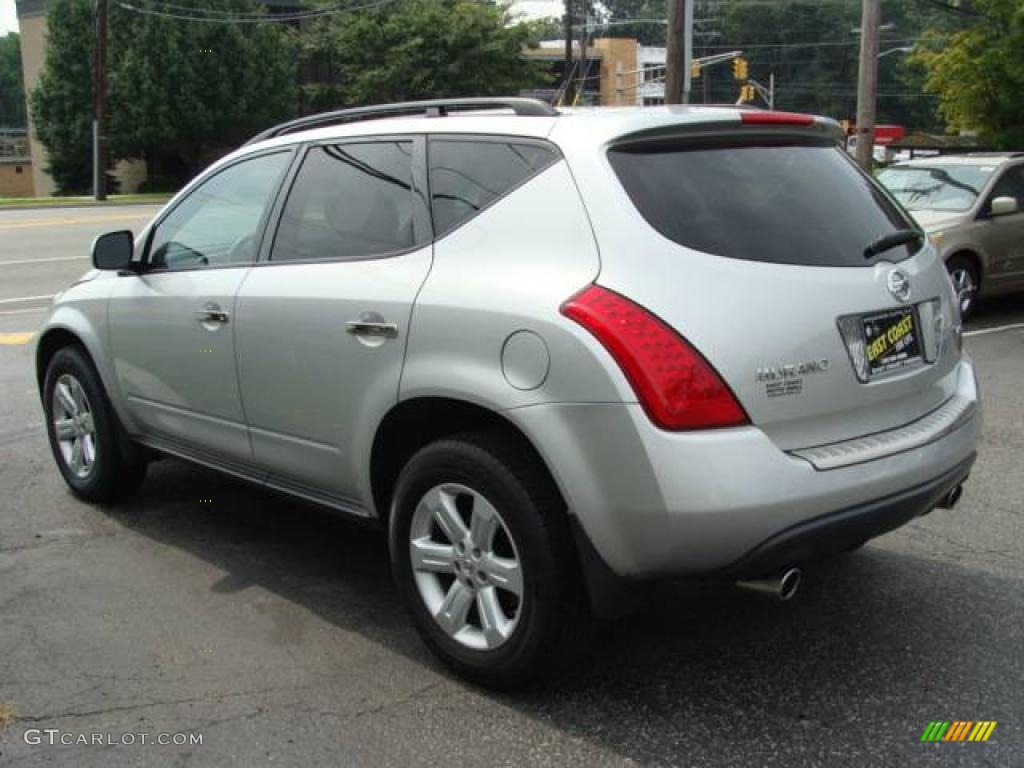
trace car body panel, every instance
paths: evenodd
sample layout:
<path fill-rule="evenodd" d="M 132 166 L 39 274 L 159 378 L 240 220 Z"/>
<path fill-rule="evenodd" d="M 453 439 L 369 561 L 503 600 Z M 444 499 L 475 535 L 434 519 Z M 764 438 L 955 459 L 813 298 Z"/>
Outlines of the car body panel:
<path fill-rule="evenodd" d="M 836 510 L 880 498 L 940 475 L 970 457 L 980 429 L 980 412 L 943 440 L 884 459 L 826 471 L 817 470 L 808 462 L 780 450 L 760 428 L 746 427 L 675 434 L 654 427 L 638 404 L 546 404 L 509 411 L 507 415 L 542 448 L 593 546 L 614 573 L 639 579 L 713 572 L 727 567 L 779 531 Z M 950 375 L 956 380 L 955 391 L 971 401 L 979 401 L 974 371 L 966 358 Z"/>
<path fill-rule="evenodd" d="M 250 266 L 217 269 L 156 272 L 123 278 L 115 283 L 109 298 L 110 350 L 121 392 L 139 430 L 181 441 L 198 443 L 213 452 L 234 461 L 251 462 L 252 453 L 236 375 L 235 329 L 235 297 Z M 212 305 L 230 314 L 228 323 L 203 323 L 196 316 Z"/>
<path fill-rule="evenodd" d="M 368 458 L 376 425 L 396 402 L 414 300 L 431 266 L 431 245 L 388 259 L 315 263 L 264 263 L 252 271 L 238 295 L 236 334 L 239 378 L 257 464 L 272 476 L 369 503 Z M 380 315 L 380 320 L 398 325 L 397 338 L 366 340 L 347 332 L 347 322 L 359 320 L 367 311 Z"/>

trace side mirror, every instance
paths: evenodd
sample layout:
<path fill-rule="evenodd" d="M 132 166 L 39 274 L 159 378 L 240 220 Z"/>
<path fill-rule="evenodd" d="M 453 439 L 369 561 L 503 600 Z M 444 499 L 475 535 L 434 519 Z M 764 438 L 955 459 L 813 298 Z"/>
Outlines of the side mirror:
<path fill-rule="evenodd" d="M 92 258 L 95 268 L 102 270 L 119 270 L 131 268 L 134 245 L 134 238 L 132 232 L 128 230 L 120 230 L 101 235 L 94 240 L 92 247 Z"/>
<path fill-rule="evenodd" d="M 1002 196 L 993 199 L 990 205 L 990 216 L 998 216 L 1016 213 L 1019 209 L 1019 204 L 1017 198 L 1006 196 Z"/>

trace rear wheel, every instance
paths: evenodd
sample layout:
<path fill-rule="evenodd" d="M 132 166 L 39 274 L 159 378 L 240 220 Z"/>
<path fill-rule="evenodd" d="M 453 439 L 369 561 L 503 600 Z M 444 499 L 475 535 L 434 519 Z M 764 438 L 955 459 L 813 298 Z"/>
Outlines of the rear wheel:
<path fill-rule="evenodd" d="M 145 463 L 126 449 L 126 440 L 94 367 L 85 352 L 79 346 L 69 346 L 59 350 L 50 361 L 45 375 L 43 398 L 48 435 L 53 455 L 64 480 L 76 495 L 90 502 L 110 502 L 124 499 L 138 488 L 144 478 L 146 467 Z"/>
<path fill-rule="evenodd" d="M 955 256 L 947 262 L 947 268 L 959 301 L 961 315 L 965 320 L 972 314 L 975 307 L 980 280 L 978 269 L 973 260 L 965 256 Z"/>
<path fill-rule="evenodd" d="M 516 687 L 556 667 L 572 645 L 573 630 L 579 628 L 583 613 L 576 558 L 559 497 L 542 467 L 524 457 L 522 448 L 498 434 L 467 434 L 433 443 L 416 454 L 403 469 L 396 487 L 394 510 L 390 524 L 390 546 L 396 585 L 422 637 L 433 651 L 456 672 L 480 684 L 500 688 Z"/>

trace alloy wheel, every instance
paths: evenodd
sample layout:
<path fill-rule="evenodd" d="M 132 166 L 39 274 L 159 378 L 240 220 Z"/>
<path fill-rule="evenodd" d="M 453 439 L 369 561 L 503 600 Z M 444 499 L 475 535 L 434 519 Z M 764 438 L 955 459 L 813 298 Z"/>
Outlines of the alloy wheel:
<path fill-rule="evenodd" d="M 429 613 L 446 634 L 464 647 L 474 650 L 492 650 L 507 642 L 515 630 L 523 610 L 524 590 L 521 562 L 514 542 L 500 513 L 483 495 L 465 485 L 446 483 L 432 488 L 423 495 L 415 509 L 410 530 L 409 550 L 413 574 L 421 598 Z"/>
<path fill-rule="evenodd" d="M 962 315 L 967 315 L 972 309 L 977 289 L 974 279 L 969 269 L 965 267 L 956 267 L 951 272 L 951 279 L 959 301 Z"/>
<path fill-rule="evenodd" d="M 97 456 L 97 439 L 95 423 L 91 406 L 83 388 L 76 377 L 65 372 L 59 377 L 53 390 L 51 417 L 60 454 L 66 467 L 77 479 L 86 479 L 94 469 Z"/>

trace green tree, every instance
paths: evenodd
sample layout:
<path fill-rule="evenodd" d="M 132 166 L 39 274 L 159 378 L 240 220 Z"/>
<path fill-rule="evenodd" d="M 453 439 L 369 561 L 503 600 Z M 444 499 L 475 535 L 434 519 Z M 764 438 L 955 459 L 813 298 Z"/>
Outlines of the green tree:
<path fill-rule="evenodd" d="M 19 34 L 12 32 L 0 38 L 0 127 L 24 127 L 26 123 L 26 107 L 23 86 L 20 53 Z"/>
<path fill-rule="evenodd" d="M 998 148 L 1017 149 L 1024 147 L 1024 21 L 1024 2 L 1020 0 L 976 0 L 975 7 L 982 15 L 982 20 L 969 28 L 950 35 L 934 33 L 915 57 L 927 70 L 926 87 L 940 95 L 940 108 L 951 130 L 976 130 L 983 140 Z"/>
<path fill-rule="evenodd" d="M 307 108 L 315 110 L 403 100 L 462 96 L 506 95 L 543 84 L 548 80 L 541 67 L 522 58 L 521 50 L 537 42 L 538 29 L 529 24 L 513 23 L 506 8 L 496 4 L 469 0 L 399 0 L 372 11 L 323 17 L 302 33 L 305 67 L 319 74 L 305 89 Z"/>
<path fill-rule="evenodd" d="M 30 98 L 35 135 L 45 145 L 48 155 L 47 170 L 53 178 L 59 194 L 87 193 L 91 185 L 91 159 L 93 99 L 92 70 L 93 52 L 92 13 L 90 0 L 52 0 L 48 5 L 48 24 L 47 51 L 39 82 Z"/>
<path fill-rule="evenodd" d="M 175 187 L 187 180 L 218 155 L 240 143 L 268 125 L 293 115 L 296 108 L 295 50 L 292 32 L 279 23 L 213 23 L 134 13 L 120 6 L 111 9 L 111 146 L 114 157 L 145 157 L 152 187 Z M 260 7 L 250 0 L 222 0 L 216 4 L 191 2 L 196 12 L 208 16 L 210 11 L 254 12 Z M 190 11 L 181 10 L 175 15 L 191 15 Z M 179 9 L 187 3 L 178 0 Z"/>
<path fill-rule="evenodd" d="M 273 122 L 293 115 L 296 107 L 295 50 L 291 31 L 276 23 L 213 23 L 135 13 L 117 4 L 110 5 L 109 84 L 109 129 L 111 159 L 145 157 L 152 186 L 177 187 L 217 156 Z M 49 153 L 49 169 L 61 194 L 85 193 L 91 186 L 91 129 L 93 114 L 93 16 L 91 0 L 51 0 L 48 6 L 48 45 L 41 79 L 31 98 L 35 130 Z M 212 10 L 254 12 L 260 7 L 252 0 L 220 0 Z M 210 15 L 210 3 L 193 2 L 196 14 Z M 179 15 L 189 15 L 184 0 L 178 0 Z"/>
<path fill-rule="evenodd" d="M 658 46 L 666 46 L 667 14 L 667 0 L 607 0 L 601 4 L 607 13 L 603 21 L 613 22 L 606 27 L 597 27 L 592 34 L 596 37 L 634 38 L 643 45 Z M 701 30 L 699 24 L 695 29 L 695 41 L 699 42 Z M 699 10 L 695 16 L 699 16 L 702 3 L 694 3 Z"/>

